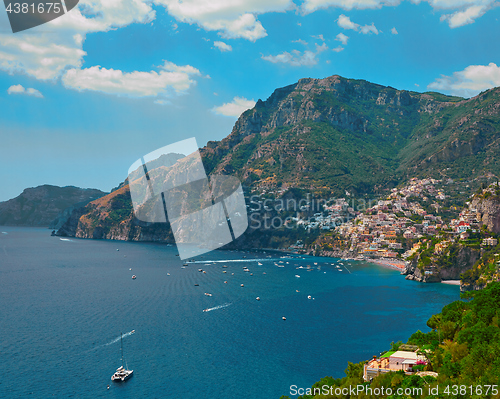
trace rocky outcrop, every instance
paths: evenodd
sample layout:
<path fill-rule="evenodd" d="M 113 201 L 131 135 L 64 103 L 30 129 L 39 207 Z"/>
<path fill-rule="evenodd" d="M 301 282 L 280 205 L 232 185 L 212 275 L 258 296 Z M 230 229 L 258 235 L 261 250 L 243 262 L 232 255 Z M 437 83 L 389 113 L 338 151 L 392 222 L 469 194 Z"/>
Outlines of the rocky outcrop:
<path fill-rule="evenodd" d="M 60 187 L 48 185 L 43 185 L 35 188 L 27 188 L 16 198 L 0 203 L 0 225 L 27 226 L 31 226 L 57 228 L 63 224 L 71 214 L 72 209 L 86 205 L 91 201 L 99 198 L 106 194 L 98 189 L 84 189 L 72 186 L 64 187 Z"/>
<path fill-rule="evenodd" d="M 487 190 L 481 195 L 476 195 L 471 202 L 470 208 L 476 212 L 478 221 L 482 222 L 490 231 L 496 234 L 500 234 L 500 196 L 498 196 L 497 191 L 493 186 L 491 189 Z"/>
<path fill-rule="evenodd" d="M 438 273 L 426 274 L 424 270 L 418 268 L 418 256 L 409 263 L 407 265 L 401 274 L 406 275 L 406 279 L 420 282 L 433 283 L 442 281 Z"/>
<path fill-rule="evenodd" d="M 424 267 L 419 264 L 420 257 L 416 256 L 408 263 L 402 274 L 406 275 L 406 279 L 416 281 L 429 283 L 440 282 L 448 280 L 460 280 L 462 274 L 468 270 L 470 270 L 480 257 L 482 253 L 478 250 L 460 244 L 460 248 L 450 256 L 449 263 L 448 261 L 445 265 L 437 259 L 431 264 Z"/>
<path fill-rule="evenodd" d="M 136 219 L 133 214 L 129 188 L 129 185 L 124 185 L 106 196 L 90 203 L 84 208 L 75 209 L 64 225 L 57 231 L 56 235 L 61 236 L 68 236 L 81 238 L 102 239 L 106 239 L 131 241 L 173 242 L 173 237 L 168 223 L 148 223 L 142 222 Z"/>

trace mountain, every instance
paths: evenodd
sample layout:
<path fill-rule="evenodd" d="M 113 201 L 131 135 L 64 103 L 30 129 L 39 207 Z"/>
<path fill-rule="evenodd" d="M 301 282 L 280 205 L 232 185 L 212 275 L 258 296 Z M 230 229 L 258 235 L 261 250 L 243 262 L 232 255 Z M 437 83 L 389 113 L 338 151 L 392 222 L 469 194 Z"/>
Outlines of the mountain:
<path fill-rule="evenodd" d="M 324 79 L 302 79 L 292 85 L 278 89 L 265 101 L 259 100 L 254 107 L 241 115 L 229 136 L 219 142 L 213 141 L 200 150 L 207 173 L 236 175 L 242 182 L 247 192 L 278 192 L 294 196 L 298 192 L 309 192 L 314 195 L 343 196 L 347 189 L 353 196 L 375 197 L 415 176 L 430 176 L 439 178 L 470 179 L 487 174 L 500 175 L 499 148 L 500 131 L 499 126 L 500 88 L 492 89 L 468 100 L 432 92 L 420 93 L 405 91 L 364 81 L 332 76 Z M 138 223 L 132 215 L 129 192 L 125 184 L 118 200 L 115 192 L 87 206 L 85 215 L 74 216 L 62 230 L 62 234 L 86 237 L 163 240 L 167 235 L 168 225 L 156 226 L 150 231 L 151 225 Z M 245 234 L 240 242 L 248 240 L 250 232 Z M 124 205 L 119 210 L 117 203 Z"/>
<path fill-rule="evenodd" d="M 295 84 L 276 90 L 266 102 L 258 101 L 255 107 L 242 114 L 228 137 L 219 142 L 210 142 L 203 151 L 204 161 L 209 171 L 226 174 L 235 174 L 247 185 L 264 189 L 297 187 L 309 190 L 322 190 L 339 194 L 346 190 L 358 193 L 377 193 L 382 189 L 396 185 L 409 176 L 437 170 L 440 163 L 451 162 L 483 148 L 485 143 L 470 145 L 470 151 L 460 150 L 463 145 L 455 141 L 454 135 L 464 114 L 471 111 L 470 101 L 435 93 L 420 93 L 404 91 L 359 80 L 346 79 L 338 76 L 322 79 L 302 79 Z M 471 117 L 467 123 L 463 121 L 459 128 L 465 130 L 478 119 Z M 447 139 L 454 143 L 455 152 L 445 150 L 450 144 Z M 481 108 L 481 100 L 472 100 L 474 104 Z"/>
<path fill-rule="evenodd" d="M 84 189 L 71 186 L 63 187 L 48 185 L 43 185 L 38 187 L 25 189 L 19 196 L 10 200 L 4 202 L 0 202 L 0 225 L 25 226 L 39 226 L 57 228 L 61 226 L 70 215 L 74 208 L 83 207 L 92 201 L 107 194 L 97 189 Z"/>

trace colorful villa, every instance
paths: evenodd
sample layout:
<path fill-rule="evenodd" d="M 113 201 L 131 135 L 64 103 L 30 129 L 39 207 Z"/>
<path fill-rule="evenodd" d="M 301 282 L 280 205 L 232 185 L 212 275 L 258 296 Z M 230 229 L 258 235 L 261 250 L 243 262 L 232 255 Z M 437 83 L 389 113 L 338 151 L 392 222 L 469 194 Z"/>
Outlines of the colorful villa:
<path fill-rule="evenodd" d="M 364 365 L 364 370 L 363 377 L 365 381 L 369 381 L 373 378 L 383 373 L 394 372 L 402 370 L 407 374 L 413 374 L 413 366 L 419 364 L 426 364 L 426 358 L 423 356 L 411 351 L 390 351 L 377 358 L 375 357 Z"/>

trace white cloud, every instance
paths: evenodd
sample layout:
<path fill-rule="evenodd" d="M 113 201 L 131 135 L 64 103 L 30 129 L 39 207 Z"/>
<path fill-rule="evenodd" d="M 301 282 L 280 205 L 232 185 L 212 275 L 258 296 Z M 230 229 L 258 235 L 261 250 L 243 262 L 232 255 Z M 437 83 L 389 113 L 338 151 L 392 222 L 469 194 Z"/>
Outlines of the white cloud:
<path fill-rule="evenodd" d="M 223 105 L 213 108 L 212 111 L 217 114 L 234 117 L 238 117 L 245 111 L 254 107 L 256 102 L 253 100 L 249 100 L 243 97 L 234 97 L 233 101 L 229 103 L 224 103 Z"/>
<path fill-rule="evenodd" d="M 454 9 L 458 8 L 467 7 L 476 4 L 490 4 L 494 2 L 494 0 L 423 0 L 430 4 L 433 8 L 438 9 Z"/>
<path fill-rule="evenodd" d="M 394 35 L 398 35 L 398 32 L 394 26 L 391 30 L 391 33 Z"/>
<path fill-rule="evenodd" d="M 344 29 L 348 29 L 357 31 L 358 30 L 360 25 L 355 23 L 350 20 L 350 18 L 342 14 L 341 14 L 337 20 L 338 26 Z"/>
<path fill-rule="evenodd" d="M 360 32 L 364 34 L 374 33 L 374 34 L 378 35 L 379 32 L 378 31 L 373 22 L 371 25 L 367 25 L 360 27 Z"/>
<path fill-rule="evenodd" d="M 195 82 L 190 78 L 201 74 L 196 68 L 189 66 L 178 66 L 172 63 L 166 62 L 158 72 L 154 71 L 146 72 L 135 71 L 130 73 L 125 73 L 120 70 L 108 69 L 97 66 L 84 69 L 69 69 L 61 79 L 65 87 L 81 91 L 89 90 L 102 92 L 107 94 L 122 95 L 133 97 L 142 97 L 151 96 L 155 97 L 160 95 L 181 94 L 190 88 Z"/>
<path fill-rule="evenodd" d="M 332 49 L 332 51 L 336 52 L 340 52 L 344 50 L 344 47 L 340 46 L 337 47 Z"/>
<path fill-rule="evenodd" d="M 497 4 L 496 0 L 423 0 L 428 3 L 432 6 L 434 10 L 453 10 L 453 13 L 442 15 L 441 20 L 448 22 L 451 29 L 475 22 L 475 20 L 483 15 Z M 305 14 L 310 13 L 322 8 L 334 7 L 343 9 L 348 11 L 354 9 L 369 9 L 380 8 L 386 6 L 396 6 L 400 4 L 401 0 L 305 0 L 301 7 L 302 12 Z M 411 0 L 418 5 L 422 0 Z M 349 30 L 354 28 L 345 28 Z"/>
<path fill-rule="evenodd" d="M 194 23 L 210 31 L 218 31 L 221 36 L 225 38 L 243 38 L 252 41 L 265 37 L 267 34 L 261 23 L 256 19 L 255 15 L 271 12 L 282 12 L 295 6 L 291 0 L 240 0 L 236 1 L 218 0 L 213 0 L 209 2 L 205 0 L 154 0 L 156 4 L 160 4 L 166 7 L 170 15 L 174 16 L 179 21 L 191 24 Z"/>
<path fill-rule="evenodd" d="M 323 34 L 319 34 L 321 35 L 313 35 L 310 37 L 317 39 L 322 40 L 320 41 L 325 41 Z"/>
<path fill-rule="evenodd" d="M 347 45 L 347 44 L 349 37 L 346 35 L 342 33 L 339 33 L 336 37 L 336 39 L 334 40 L 340 41 L 343 45 Z"/>
<path fill-rule="evenodd" d="M 491 63 L 488 65 L 470 65 L 462 71 L 454 72 L 452 76 L 443 75 L 432 83 L 428 85 L 428 89 L 448 92 L 454 95 L 466 97 L 471 97 L 478 94 L 480 92 L 495 87 L 500 86 L 500 68 L 495 63 Z"/>
<path fill-rule="evenodd" d="M 12 94 L 21 94 L 43 98 L 43 96 L 41 92 L 33 88 L 29 88 L 25 89 L 22 85 L 18 84 L 19 85 L 13 85 L 9 87 L 7 91 L 9 95 Z"/>
<path fill-rule="evenodd" d="M 81 70 L 83 58 L 86 54 L 82 47 L 87 33 L 106 31 L 126 26 L 133 23 L 149 23 L 156 17 L 151 2 L 146 0 L 81 0 L 78 6 L 65 15 L 39 27 L 15 34 L 0 34 L 0 68 L 10 73 L 23 72 L 40 80 L 56 79 L 62 75 L 62 82 L 65 87 L 81 91 L 87 90 L 100 91 L 105 93 L 135 97 L 181 94 L 194 84 L 193 76 L 199 76 L 200 72 L 196 68 L 189 66 L 183 67 L 167 62 L 157 71 L 124 73 L 120 70 L 109 69 L 93 66 Z"/>
<path fill-rule="evenodd" d="M 379 8 L 383 6 L 395 6 L 399 4 L 401 0 L 306 0 L 302 5 L 302 11 L 305 13 L 310 13 L 315 11 L 320 8 L 335 7 L 341 8 L 346 10 L 359 9 L 370 9 Z"/>
<path fill-rule="evenodd" d="M 81 48 L 81 44 L 77 43 L 74 38 L 69 38 L 60 40 L 53 43 L 47 35 L 25 34 L 0 34 L 0 69 L 10 73 L 19 72 L 24 72 L 40 80 L 52 79 L 56 78 L 68 66 L 78 67 L 82 64 L 82 59 L 86 54 Z"/>
<path fill-rule="evenodd" d="M 173 76 L 166 71 L 122 73 L 119 69 L 113 70 L 90 65 L 82 70 L 83 60 L 86 53 L 83 49 L 87 33 L 104 32 L 136 23 L 150 23 L 156 18 L 153 5 L 163 5 L 177 21 L 171 26 L 175 30 L 179 22 L 195 24 L 209 31 L 218 31 L 220 36 L 227 38 L 243 38 L 254 41 L 267 35 L 265 29 L 257 19 L 258 15 L 269 12 L 283 12 L 296 6 L 292 0 L 239 0 L 232 2 L 225 0 L 215 0 L 208 2 L 204 0 L 80 0 L 79 5 L 65 15 L 38 27 L 13 35 L 9 33 L 0 33 L 0 69 L 9 73 L 24 73 L 42 80 L 53 80 L 64 76 L 64 85 L 81 90 L 100 90 L 105 92 L 137 96 L 148 95 L 153 89 L 147 89 L 149 83 L 156 80 L 159 84 L 158 92 L 168 87 L 174 92 L 178 92 L 179 83 L 169 83 L 167 78 Z M 0 32 L 8 32 L 8 22 L 6 14 L 2 14 Z M 129 89 L 121 84 L 125 80 L 134 80 L 134 87 Z M 117 81 L 104 82 L 105 76 L 113 76 Z M 189 81 L 189 87 L 193 82 L 183 74 L 179 81 Z M 88 78 L 90 82 L 84 82 L 83 78 Z M 145 78 L 143 84 L 138 81 Z"/>
<path fill-rule="evenodd" d="M 159 99 L 154 101 L 155 104 L 164 105 L 170 105 L 173 104 L 169 101 L 167 100 Z"/>
<path fill-rule="evenodd" d="M 317 64 L 317 60 L 316 56 L 320 53 L 328 49 L 327 45 L 324 43 L 320 46 L 316 44 L 316 50 L 315 52 L 308 50 L 304 51 L 303 53 L 297 50 L 293 50 L 290 52 L 286 51 L 280 54 L 273 56 L 262 56 L 261 58 L 267 61 L 274 63 L 281 63 L 288 64 L 294 66 L 312 66 Z"/>
<path fill-rule="evenodd" d="M 469 7 L 462 11 L 458 11 L 454 13 L 441 16 L 440 21 L 447 21 L 451 29 L 462 26 L 469 24 L 474 23 L 476 18 L 481 17 L 488 10 L 488 6 L 484 5 L 476 5 Z"/>
<path fill-rule="evenodd" d="M 214 41 L 214 45 L 222 52 L 228 52 L 232 51 L 232 46 L 229 45 L 223 42 L 219 41 Z"/>
<path fill-rule="evenodd" d="M 298 43 L 304 45 L 305 45 L 309 44 L 305 41 L 301 39 L 297 39 L 299 40 L 293 40 L 292 43 Z"/>
<path fill-rule="evenodd" d="M 111 1 L 97 0 L 81 0 L 78 6 L 63 16 L 38 27 L 14 34 L 8 33 L 0 33 L 0 69 L 10 73 L 23 72 L 42 80 L 54 79 L 61 75 L 68 67 L 81 67 L 83 58 L 86 54 L 82 47 L 87 33 L 94 32 L 101 32 L 135 23 L 145 23 L 154 19 L 155 13 L 149 2 L 138 0 L 115 0 Z M 0 30 L 6 32 L 8 28 Z"/>
<path fill-rule="evenodd" d="M 350 20 L 350 17 L 346 16 L 343 14 L 341 14 L 338 19 L 337 22 L 340 28 L 357 31 L 364 34 L 373 33 L 377 35 L 379 33 L 373 22 L 371 25 L 366 25 L 362 26 Z M 339 35 L 337 35 L 338 39 Z"/>

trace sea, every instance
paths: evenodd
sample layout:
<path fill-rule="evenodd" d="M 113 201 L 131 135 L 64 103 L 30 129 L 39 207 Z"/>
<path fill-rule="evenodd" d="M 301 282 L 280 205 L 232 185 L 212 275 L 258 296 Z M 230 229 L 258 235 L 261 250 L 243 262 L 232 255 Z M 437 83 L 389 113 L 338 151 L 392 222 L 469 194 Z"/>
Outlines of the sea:
<path fill-rule="evenodd" d="M 342 377 L 349 362 L 360 362 L 389 349 L 391 341 L 406 340 L 416 330 L 429 331 L 425 321 L 447 304 L 460 298 L 459 287 L 442 284 L 424 284 L 405 280 L 399 271 L 364 262 L 263 251 L 232 251 L 216 250 L 189 260 L 180 260 L 175 245 L 52 237 L 48 229 L 0 227 L 0 398 L 91 398 L 276 399 L 289 394 L 291 385 L 306 388 L 325 376 Z M 127 368 L 134 370 L 133 377 L 122 383 L 111 382 L 110 377 L 121 364 L 121 343 Z"/>

